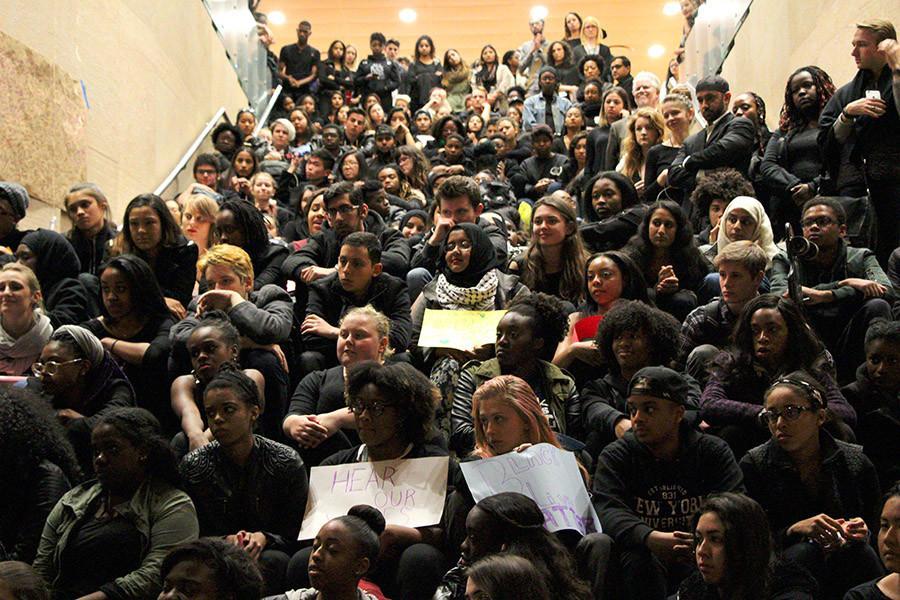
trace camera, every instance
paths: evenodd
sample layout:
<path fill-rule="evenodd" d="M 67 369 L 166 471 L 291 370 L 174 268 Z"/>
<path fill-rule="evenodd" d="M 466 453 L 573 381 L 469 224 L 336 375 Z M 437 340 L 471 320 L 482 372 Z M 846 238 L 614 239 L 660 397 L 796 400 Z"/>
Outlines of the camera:
<path fill-rule="evenodd" d="M 786 246 L 789 256 L 804 259 L 812 259 L 816 257 L 819 251 L 818 246 L 801 235 L 795 235 L 790 224 L 786 225 Z"/>

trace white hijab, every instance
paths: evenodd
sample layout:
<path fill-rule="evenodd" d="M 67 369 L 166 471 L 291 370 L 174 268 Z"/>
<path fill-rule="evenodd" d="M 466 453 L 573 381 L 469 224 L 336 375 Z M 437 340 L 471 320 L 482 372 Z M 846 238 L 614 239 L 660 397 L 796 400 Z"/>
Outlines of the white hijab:
<path fill-rule="evenodd" d="M 754 219 L 756 226 L 749 239 L 762 248 L 768 259 L 767 268 L 771 266 L 772 260 L 780 251 L 774 242 L 774 236 L 770 220 L 763 207 L 759 201 L 751 197 L 743 196 L 737 196 L 726 207 L 720 219 L 716 255 L 720 254 L 725 247 L 733 241 L 728 236 L 725 224 L 730 213 L 737 209 L 743 209 Z"/>

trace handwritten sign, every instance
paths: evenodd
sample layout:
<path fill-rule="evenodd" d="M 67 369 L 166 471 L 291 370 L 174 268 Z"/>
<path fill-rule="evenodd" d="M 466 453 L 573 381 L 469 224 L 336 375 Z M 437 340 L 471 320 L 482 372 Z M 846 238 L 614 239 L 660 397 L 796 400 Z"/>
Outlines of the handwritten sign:
<path fill-rule="evenodd" d="M 582 534 L 601 531 L 600 522 L 591 502 L 573 454 L 544 443 L 531 447 L 520 453 L 514 452 L 482 460 L 459 463 L 473 497 L 476 501 L 501 492 L 516 492 L 524 494 L 536 502 L 545 515 L 545 527 L 551 532 L 566 529 L 575 530 Z"/>
<path fill-rule="evenodd" d="M 301 530 L 298 536 L 299 540 L 313 539 L 324 524 L 335 517 L 345 515 L 352 506 L 363 504 L 374 506 L 382 512 L 387 523 L 412 527 L 419 527 L 437 524 L 443 511 L 447 484 L 448 456 L 401 460 L 357 463 L 343 465 L 312 467 L 309 481 L 309 495 Z"/>
<path fill-rule="evenodd" d="M 426 309 L 418 345 L 422 347 L 441 348 L 451 348 L 466 351 L 487 344 L 493 344 L 496 340 L 496 332 L 497 324 L 506 311 L 482 311 L 442 310 Z"/>

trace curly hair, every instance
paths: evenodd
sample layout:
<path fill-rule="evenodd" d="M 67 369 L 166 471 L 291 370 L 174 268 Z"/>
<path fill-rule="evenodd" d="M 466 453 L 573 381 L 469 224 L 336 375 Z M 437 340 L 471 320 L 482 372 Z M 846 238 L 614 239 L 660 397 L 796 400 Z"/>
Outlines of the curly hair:
<path fill-rule="evenodd" d="M 695 207 L 692 225 L 697 230 L 702 229 L 708 222 L 708 211 L 713 200 L 722 200 L 727 204 L 736 197 L 741 196 L 755 197 L 754 189 L 748 179 L 743 176 L 739 171 L 731 168 L 720 168 L 713 170 L 707 171 L 697 179 L 697 184 L 690 196 L 690 200 Z"/>
<path fill-rule="evenodd" d="M 401 434 L 405 441 L 421 445 L 432 433 L 435 411 L 440 402 L 440 393 L 427 377 L 408 363 L 397 363 L 382 365 L 373 361 L 364 361 L 353 366 L 348 370 L 345 387 L 345 400 L 348 407 L 352 405 L 354 400 L 366 385 L 371 384 L 377 388 L 384 398 L 390 398 L 392 403 L 401 415 Z"/>
<path fill-rule="evenodd" d="M 835 92 L 835 86 L 830 76 L 822 69 L 816 66 L 811 65 L 797 69 L 788 77 L 784 94 L 784 100 L 779 119 L 779 128 L 783 134 L 789 135 L 806 127 L 809 121 L 808 117 L 794 104 L 791 83 L 795 76 L 807 71 L 811 76 L 816 89 L 817 97 L 816 115 L 819 115 Z"/>
<path fill-rule="evenodd" d="M 0 482 L 6 490 L 26 489 L 31 483 L 37 467 L 42 461 L 47 460 L 59 467 L 73 485 L 82 479 L 82 473 L 69 439 L 47 403 L 42 401 L 31 391 L 4 386 L 0 391 L 0 423 L 2 427 L 0 438 Z"/>
<path fill-rule="evenodd" d="M 543 206 L 547 206 L 560 214 L 567 225 L 572 227 L 572 232 L 567 234 L 562 244 L 561 253 L 563 265 L 559 283 L 559 297 L 577 304 L 583 296 L 584 290 L 582 274 L 587 256 L 581 237 L 578 233 L 577 215 L 569 203 L 552 196 L 545 196 L 537 201 L 532 212 L 532 220 L 537 210 Z M 546 277 L 543 250 L 536 236 L 532 236 L 524 255 L 524 261 L 521 272 L 522 283 L 530 289 L 535 289 L 545 281 Z"/>
<path fill-rule="evenodd" d="M 658 273 L 651 272 L 655 250 L 649 232 L 654 213 L 658 210 L 668 211 L 676 222 L 675 240 L 667 250 L 668 260 L 672 265 L 682 287 L 692 285 L 709 271 L 704 258 L 697 247 L 694 238 L 693 229 L 679 204 L 669 200 L 659 200 L 649 206 L 636 233 L 629 241 L 623 251 L 631 256 L 642 270 L 647 282 L 656 281 Z"/>
<path fill-rule="evenodd" d="M 262 213 L 250 202 L 243 200 L 227 200 L 220 205 L 219 214 L 225 211 L 230 211 L 233 215 L 235 226 L 242 231 L 244 242 L 243 248 L 252 259 L 259 258 L 267 251 L 269 244 L 269 236 Z"/>
<path fill-rule="evenodd" d="M 624 332 L 644 333 L 648 339 L 649 361 L 647 365 L 669 366 L 675 359 L 678 351 L 680 336 L 680 323 L 671 315 L 661 310 L 636 300 L 619 301 L 607 312 L 598 329 L 595 340 L 599 352 L 610 372 L 619 375 L 620 369 L 612 347 L 615 339 Z"/>
<path fill-rule="evenodd" d="M 513 492 L 504 492 L 485 498 L 476 504 L 477 508 L 487 514 L 497 525 L 500 539 L 494 541 L 497 546 L 504 547 L 507 553 L 527 559 L 541 572 L 543 578 L 559 597 L 574 600 L 586 600 L 592 597 L 587 584 L 577 576 L 574 560 L 559 540 L 544 527 L 544 514 L 535 501 L 522 494 Z"/>
<path fill-rule="evenodd" d="M 544 340 L 544 345 L 538 358 L 548 361 L 552 360 L 557 346 L 566 336 L 568 331 L 568 318 L 565 306 L 559 298 L 543 293 L 538 292 L 526 295 L 519 295 L 507 304 L 506 308 L 507 312 L 514 312 L 532 319 L 534 337 Z"/>
<path fill-rule="evenodd" d="M 145 451 L 147 458 L 145 466 L 148 476 L 156 477 L 165 481 L 176 487 L 180 486 L 180 478 L 174 453 L 167 440 L 162 437 L 160 425 L 156 417 L 146 409 L 135 407 L 116 408 L 104 414 L 96 424 L 94 430 L 101 426 L 107 426 L 111 427 L 134 446 Z"/>
<path fill-rule="evenodd" d="M 212 572 L 215 579 L 217 592 L 223 596 L 227 593 L 235 600 L 258 600 L 263 594 L 263 578 L 255 563 L 246 552 L 219 538 L 206 537 L 177 546 L 166 555 L 161 564 L 160 573 L 163 581 L 176 565 L 184 561 L 194 561 L 206 565 Z"/>

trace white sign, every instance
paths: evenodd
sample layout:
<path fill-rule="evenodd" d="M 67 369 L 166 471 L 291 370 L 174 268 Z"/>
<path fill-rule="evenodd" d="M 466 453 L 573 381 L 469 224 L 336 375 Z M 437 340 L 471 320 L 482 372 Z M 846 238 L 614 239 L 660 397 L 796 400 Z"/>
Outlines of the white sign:
<path fill-rule="evenodd" d="M 389 461 L 354 463 L 344 465 L 312 467 L 310 476 L 308 500 L 298 540 L 313 539 L 323 525 L 333 518 L 345 515 L 351 507 L 361 504 L 372 505 L 380 510 L 389 524 L 419 527 L 434 525 L 440 521 L 446 495 L 449 457 L 443 456 Z"/>
<path fill-rule="evenodd" d="M 573 454 L 545 443 L 528 448 L 522 452 L 512 452 L 491 458 L 459 463 L 475 502 L 501 492 L 518 492 L 534 500 L 544 513 L 546 528 L 552 532 L 565 529 L 575 530 L 583 534 L 601 531 L 600 522 L 592 504 Z"/>

